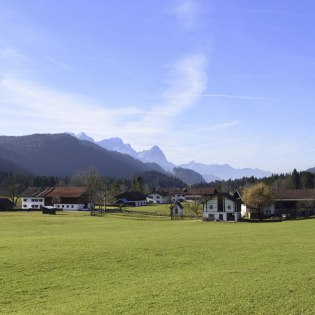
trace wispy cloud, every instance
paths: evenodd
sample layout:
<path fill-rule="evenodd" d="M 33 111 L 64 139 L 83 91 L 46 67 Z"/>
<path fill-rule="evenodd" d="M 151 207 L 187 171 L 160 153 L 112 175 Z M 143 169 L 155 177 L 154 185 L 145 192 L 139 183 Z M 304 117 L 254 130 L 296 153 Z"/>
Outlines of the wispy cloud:
<path fill-rule="evenodd" d="M 200 7 L 199 3 L 195 0 L 181 0 L 179 4 L 174 8 L 170 10 L 169 9 L 169 13 L 175 15 L 179 20 L 183 27 L 187 28 L 185 29 L 190 29 L 194 27 L 198 22 Z"/>
<path fill-rule="evenodd" d="M 20 59 L 21 57 L 21 56 L 17 49 L 11 46 L 7 46 L 0 49 L 0 58 L 12 60 Z"/>
<path fill-rule="evenodd" d="M 200 97 L 204 97 L 223 98 L 240 99 L 257 100 L 271 100 L 274 98 L 270 98 L 258 96 L 252 96 L 238 95 L 220 94 L 195 94 L 197 95 L 192 95 L 190 96 Z M 189 96 L 187 94 L 179 95 L 174 94 L 170 94 L 169 97 L 180 98 Z"/>
<path fill-rule="evenodd" d="M 96 137 L 101 137 L 105 135 L 112 135 L 112 130 L 118 129 L 118 127 L 126 116 L 131 117 L 144 114 L 141 109 L 127 106 L 123 108 L 104 108 L 103 105 L 92 99 L 81 95 L 68 93 L 56 90 L 31 82 L 22 81 L 11 77 L 6 77 L 0 81 L 0 93 L 4 96 L 0 101 L 0 125 L 10 121 L 12 130 L 21 130 L 23 134 L 37 132 L 56 132 L 71 131 L 78 132 L 85 130 Z M 9 102 L 11 104 L 6 106 Z"/>
<path fill-rule="evenodd" d="M 304 18 L 311 18 L 311 19 L 315 18 L 315 15 L 313 14 L 308 14 L 299 12 L 295 12 L 282 10 L 261 9 L 246 9 L 233 7 L 228 9 L 234 11 L 239 11 L 251 13 L 263 14 L 282 15 L 295 17 Z"/>
<path fill-rule="evenodd" d="M 207 68 L 208 64 L 207 59 L 203 53 L 197 53 L 182 58 L 168 67 L 169 71 L 168 77 L 165 81 L 166 87 L 162 99 L 160 103 L 152 106 L 145 114 L 142 120 L 140 120 L 127 125 L 124 127 L 136 133 L 149 134 L 153 135 L 157 133 L 167 133 L 170 126 L 171 126 L 173 119 L 193 106 L 197 103 L 199 96 L 207 88 Z M 174 94 L 181 95 L 180 99 L 168 96 Z"/>
<path fill-rule="evenodd" d="M 12 130 L 21 130 L 25 133 L 40 132 L 59 132 L 66 131 L 79 132 L 83 130 L 90 134 L 95 138 L 102 138 L 108 136 L 117 136 L 138 141 L 140 135 L 144 138 L 156 138 L 168 132 L 174 118 L 196 104 L 199 95 L 206 89 L 207 77 L 206 73 L 207 61 L 203 54 L 198 53 L 183 58 L 168 67 L 168 75 L 165 84 L 165 95 L 159 104 L 150 104 L 146 110 L 127 105 L 120 108 L 113 108 L 108 104 L 104 104 L 97 100 L 81 95 L 53 89 L 37 83 L 23 80 L 7 75 L 0 82 L 0 93 L 2 97 L 0 101 L 0 125 L 11 123 Z M 171 94 L 182 94 L 185 92 L 189 93 L 179 101 L 166 95 Z"/>

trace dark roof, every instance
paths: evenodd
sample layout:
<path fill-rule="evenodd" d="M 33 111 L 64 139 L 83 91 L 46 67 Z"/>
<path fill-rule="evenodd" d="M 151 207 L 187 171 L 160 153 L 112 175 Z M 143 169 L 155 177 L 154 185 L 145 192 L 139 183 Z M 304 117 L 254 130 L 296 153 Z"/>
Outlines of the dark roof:
<path fill-rule="evenodd" d="M 47 197 L 63 197 L 74 198 L 78 198 L 85 194 L 87 191 L 88 190 L 84 187 L 54 187 L 54 188 L 47 192 L 48 193 L 44 196 Z"/>
<path fill-rule="evenodd" d="M 23 192 L 21 196 L 24 197 L 36 197 L 46 189 L 42 187 L 29 187 L 24 191 Z"/>
<path fill-rule="evenodd" d="M 187 192 L 187 188 L 168 188 L 170 189 L 166 189 L 164 190 L 167 195 L 183 194 L 186 194 Z"/>
<path fill-rule="evenodd" d="M 32 187 L 30 188 L 29 188 L 24 192 L 22 196 L 25 197 L 43 197 L 41 198 L 48 197 L 67 197 L 76 198 L 80 197 L 84 194 L 86 193 L 87 189 L 83 187 L 52 187 L 44 188 Z"/>
<path fill-rule="evenodd" d="M 129 201 L 133 201 L 146 200 L 146 195 L 143 194 L 143 193 L 136 191 L 131 191 L 129 192 L 125 192 L 115 196 L 116 199 L 125 199 Z"/>
<path fill-rule="evenodd" d="M 209 195 L 209 196 L 214 194 L 218 192 L 217 191 L 215 188 L 206 187 L 203 187 L 199 188 L 187 188 L 187 190 L 186 194 L 189 195 Z"/>
<path fill-rule="evenodd" d="M 176 205 L 178 206 L 182 209 L 184 209 L 184 206 L 180 203 L 182 202 L 178 201 L 173 205 L 173 209 Z"/>
<path fill-rule="evenodd" d="M 278 190 L 274 189 L 273 191 L 272 189 L 273 200 L 315 200 L 315 189 L 288 189 Z"/>
<path fill-rule="evenodd" d="M 0 209 L 5 210 L 11 209 L 13 208 L 15 204 L 7 198 L 0 198 Z"/>
<path fill-rule="evenodd" d="M 233 196 L 227 193 L 215 193 L 215 194 L 211 196 L 206 200 L 202 203 L 208 202 L 207 201 L 212 199 L 218 196 L 222 196 L 227 198 L 228 199 L 233 201 L 236 202 L 240 203 L 240 199 L 236 198 Z"/>
<path fill-rule="evenodd" d="M 163 196 L 168 196 L 169 195 L 168 192 L 164 191 L 154 191 L 156 192 L 152 192 L 146 196 L 152 195 L 155 194 L 157 194 Z"/>

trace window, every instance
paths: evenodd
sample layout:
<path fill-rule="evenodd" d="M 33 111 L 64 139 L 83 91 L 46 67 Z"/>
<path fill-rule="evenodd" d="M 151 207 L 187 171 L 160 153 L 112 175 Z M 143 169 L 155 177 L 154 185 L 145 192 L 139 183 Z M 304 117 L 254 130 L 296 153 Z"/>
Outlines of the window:
<path fill-rule="evenodd" d="M 213 209 L 213 205 L 211 205 L 210 204 L 209 209 Z"/>
<path fill-rule="evenodd" d="M 25 204 L 24 203 L 23 208 L 26 208 L 28 206 Z"/>
<path fill-rule="evenodd" d="M 22 200 L 25 202 L 27 202 L 27 199 L 25 198 Z"/>
<path fill-rule="evenodd" d="M 69 205 L 65 206 L 68 208 L 69 208 Z"/>
<path fill-rule="evenodd" d="M 231 205 L 228 205 L 227 208 L 229 210 L 231 210 Z"/>
<path fill-rule="evenodd" d="M 73 204 L 72 206 L 71 204 L 71 208 L 74 208 Z"/>
<path fill-rule="evenodd" d="M 42 202 L 43 200 L 44 199 L 39 199 L 39 202 Z"/>

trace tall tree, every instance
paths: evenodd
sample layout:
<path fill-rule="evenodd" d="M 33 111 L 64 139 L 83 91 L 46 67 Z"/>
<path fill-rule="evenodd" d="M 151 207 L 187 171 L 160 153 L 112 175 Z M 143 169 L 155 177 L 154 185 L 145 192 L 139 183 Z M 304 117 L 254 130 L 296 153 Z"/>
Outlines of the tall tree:
<path fill-rule="evenodd" d="M 308 172 L 301 172 L 300 174 L 300 178 L 301 188 L 306 189 L 310 189 L 314 188 L 314 175 L 312 173 Z"/>
<path fill-rule="evenodd" d="M 292 183 L 292 187 L 293 189 L 297 189 L 301 188 L 300 185 L 300 174 L 296 171 L 298 170 L 294 169 L 291 176 Z"/>
<path fill-rule="evenodd" d="M 256 210 L 258 214 L 260 220 L 262 220 L 262 212 L 264 208 L 271 204 L 272 198 L 272 192 L 271 188 L 267 185 L 263 183 L 259 183 L 249 188 L 245 188 L 243 195 L 243 199 L 245 202 L 247 207 L 251 209 Z"/>

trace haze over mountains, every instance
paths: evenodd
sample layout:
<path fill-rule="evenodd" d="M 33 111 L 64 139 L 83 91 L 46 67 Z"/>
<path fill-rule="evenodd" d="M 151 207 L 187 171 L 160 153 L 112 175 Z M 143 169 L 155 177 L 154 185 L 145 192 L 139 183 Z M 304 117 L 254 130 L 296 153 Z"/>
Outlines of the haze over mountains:
<path fill-rule="evenodd" d="M 78 139 L 85 140 L 96 143 L 98 145 L 108 150 L 118 152 L 129 155 L 145 163 L 155 163 L 161 166 L 166 171 L 173 172 L 176 165 L 168 161 L 164 153 L 158 146 L 154 145 L 151 149 L 138 152 L 133 149 L 130 144 L 125 144 L 122 139 L 118 138 L 117 137 L 103 140 L 98 142 L 94 142 L 94 139 L 82 132 L 76 136 Z M 178 165 L 180 168 L 192 170 L 201 175 L 201 178 L 208 182 L 224 179 L 231 179 L 254 176 L 258 178 L 270 176 L 271 172 L 262 170 L 255 168 L 256 169 L 249 168 L 237 169 L 227 164 L 220 165 L 218 164 L 212 164 L 210 165 L 199 163 L 193 161 L 189 163 Z"/>

